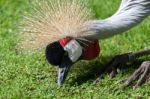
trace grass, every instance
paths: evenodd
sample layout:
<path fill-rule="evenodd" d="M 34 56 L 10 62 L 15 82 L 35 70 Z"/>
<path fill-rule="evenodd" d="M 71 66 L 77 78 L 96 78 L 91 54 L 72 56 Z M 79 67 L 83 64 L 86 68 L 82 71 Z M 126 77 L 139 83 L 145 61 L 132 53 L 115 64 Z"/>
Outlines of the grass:
<path fill-rule="evenodd" d="M 58 87 L 56 83 L 57 79 L 57 67 L 53 67 L 49 65 L 46 61 L 44 56 L 44 52 L 36 53 L 28 55 L 17 55 L 15 50 L 17 42 L 16 38 L 17 30 L 17 24 L 20 18 L 23 11 L 29 7 L 28 0 L 0 0 L 0 99 L 3 98 L 5 99 L 10 98 L 14 99 L 27 98 L 46 98 L 51 99 L 55 98 L 60 99 L 92 99 L 90 98 L 99 99 L 108 99 L 106 98 L 115 99 L 128 99 L 143 98 L 147 99 L 150 95 L 150 83 L 148 82 L 141 87 L 134 90 L 131 86 L 124 88 L 120 87 L 120 85 L 115 82 L 126 77 L 132 74 L 135 69 L 131 67 L 136 67 L 140 65 L 139 63 L 137 66 L 136 61 L 129 64 L 130 68 L 124 71 L 117 75 L 114 79 L 110 79 L 106 74 L 104 78 L 100 83 L 95 85 L 93 82 L 96 79 L 98 70 L 105 62 L 111 59 L 114 55 L 131 51 L 137 51 L 141 50 L 145 48 L 150 48 L 150 18 L 146 19 L 143 23 L 131 30 L 123 34 L 104 40 L 100 41 L 101 45 L 101 54 L 96 60 L 89 62 L 82 61 L 74 65 L 63 87 Z M 119 6 L 120 0 L 92 0 L 91 6 L 94 11 L 96 18 L 100 19 L 101 18 L 105 18 L 112 15 L 116 10 Z M 150 57 L 144 57 L 138 60 L 140 61 L 149 60 Z"/>

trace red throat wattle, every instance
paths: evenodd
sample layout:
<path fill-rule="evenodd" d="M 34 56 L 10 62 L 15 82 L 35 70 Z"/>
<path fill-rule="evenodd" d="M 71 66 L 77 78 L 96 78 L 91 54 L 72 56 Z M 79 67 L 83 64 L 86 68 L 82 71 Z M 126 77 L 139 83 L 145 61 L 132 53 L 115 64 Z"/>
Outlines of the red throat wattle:
<path fill-rule="evenodd" d="M 84 47 L 82 55 L 82 59 L 85 60 L 92 60 L 96 58 L 96 56 L 97 58 L 100 53 L 100 49 L 99 42 L 98 40 L 93 41 L 95 42 L 89 43 L 90 44 L 86 47 Z M 69 38 L 65 38 L 60 40 L 59 41 L 59 42 L 63 48 L 68 42 L 69 44 L 70 40 Z"/>

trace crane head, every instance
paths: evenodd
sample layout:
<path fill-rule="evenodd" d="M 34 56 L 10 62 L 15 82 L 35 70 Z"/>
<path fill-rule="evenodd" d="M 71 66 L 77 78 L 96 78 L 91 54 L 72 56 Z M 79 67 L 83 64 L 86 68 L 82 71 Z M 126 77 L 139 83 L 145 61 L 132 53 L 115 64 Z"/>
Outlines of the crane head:
<path fill-rule="evenodd" d="M 50 44 L 46 47 L 46 49 L 45 53 L 47 61 L 52 65 L 55 66 L 59 66 L 58 73 L 58 85 L 59 85 L 61 86 L 64 82 L 73 63 L 69 58 L 67 53 L 63 48 L 59 42 L 55 42 Z"/>

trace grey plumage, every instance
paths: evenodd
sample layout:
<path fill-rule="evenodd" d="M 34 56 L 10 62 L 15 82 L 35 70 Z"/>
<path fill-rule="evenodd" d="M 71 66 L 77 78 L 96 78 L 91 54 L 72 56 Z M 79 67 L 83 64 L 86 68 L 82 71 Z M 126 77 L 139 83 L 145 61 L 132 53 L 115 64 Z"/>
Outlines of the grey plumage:
<path fill-rule="evenodd" d="M 95 20 L 87 22 L 85 24 L 89 29 L 88 28 L 88 32 L 92 33 L 93 31 L 93 34 L 86 36 L 85 37 L 89 39 L 104 39 L 112 36 L 118 34 L 122 33 L 130 29 L 138 24 L 142 21 L 147 17 L 150 15 L 150 0 L 122 0 L 120 7 L 116 13 L 112 16 L 104 20 Z"/>

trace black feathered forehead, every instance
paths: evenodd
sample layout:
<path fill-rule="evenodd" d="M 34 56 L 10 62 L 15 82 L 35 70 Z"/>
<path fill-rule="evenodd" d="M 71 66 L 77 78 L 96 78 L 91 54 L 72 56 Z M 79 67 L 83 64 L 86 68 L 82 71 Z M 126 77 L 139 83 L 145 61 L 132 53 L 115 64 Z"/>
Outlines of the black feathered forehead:
<path fill-rule="evenodd" d="M 63 48 L 60 44 L 59 42 L 55 42 L 50 44 L 46 47 L 46 49 L 45 53 L 47 61 L 52 65 L 60 65 L 65 52 Z"/>

